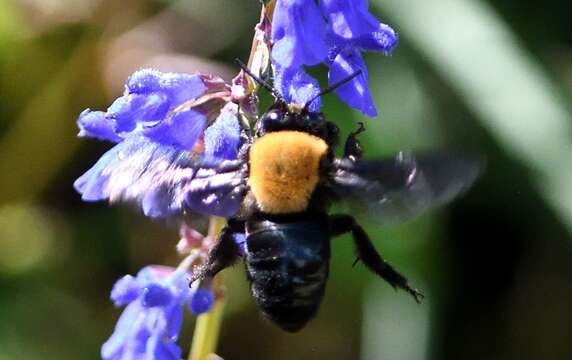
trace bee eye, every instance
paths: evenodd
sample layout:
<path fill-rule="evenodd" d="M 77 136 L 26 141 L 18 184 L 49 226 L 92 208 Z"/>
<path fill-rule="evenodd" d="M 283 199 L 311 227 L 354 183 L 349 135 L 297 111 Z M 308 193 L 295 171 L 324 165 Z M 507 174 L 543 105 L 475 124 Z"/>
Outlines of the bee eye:
<path fill-rule="evenodd" d="M 265 131 L 270 131 L 279 127 L 284 117 L 284 112 L 278 109 L 274 109 L 269 111 L 263 115 L 260 121 L 260 127 Z"/>

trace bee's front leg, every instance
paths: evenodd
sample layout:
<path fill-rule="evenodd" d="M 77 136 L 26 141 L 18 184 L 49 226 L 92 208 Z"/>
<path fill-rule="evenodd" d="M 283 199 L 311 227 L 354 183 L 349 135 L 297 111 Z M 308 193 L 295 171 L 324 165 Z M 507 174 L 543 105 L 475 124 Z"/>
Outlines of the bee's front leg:
<path fill-rule="evenodd" d="M 357 140 L 357 135 L 365 131 L 365 127 L 363 123 L 359 121 L 358 125 L 360 126 L 355 131 L 351 132 L 346 140 L 344 151 L 344 157 L 354 161 L 361 159 L 363 151 L 360 143 L 358 139 Z"/>
<path fill-rule="evenodd" d="M 192 273 L 190 284 L 197 280 L 214 277 L 217 273 L 233 264 L 240 256 L 240 250 L 235 241 L 235 235 L 240 234 L 244 232 L 244 226 L 242 222 L 230 219 L 225 227 L 221 231 L 214 246 L 212 247 L 207 256 L 206 262 Z"/>

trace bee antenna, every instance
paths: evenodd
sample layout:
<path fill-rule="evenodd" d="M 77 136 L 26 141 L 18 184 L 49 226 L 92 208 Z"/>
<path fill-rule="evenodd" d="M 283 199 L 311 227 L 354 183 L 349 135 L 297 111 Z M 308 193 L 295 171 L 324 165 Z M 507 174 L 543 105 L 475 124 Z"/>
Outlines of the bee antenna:
<path fill-rule="evenodd" d="M 338 88 L 352 80 L 356 77 L 362 74 L 362 70 L 357 70 L 356 72 L 332 85 L 321 91 L 316 95 L 308 101 L 307 101 L 303 107 L 303 110 L 306 111 L 311 103 L 322 96 L 331 92 L 332 92 Z"/>
<path fill-rule="evenodd" d="M 282 96 L 278 93 L 276 89 L 272 87 L 269 83 L 263 80 L 248 69 L 247 65 L 238 58 L 235 58 L 234 61 L 238 66 L 256 82 L 261 86 L 268 91 L 277 99 L 283 102 L 285 102 Z"/>

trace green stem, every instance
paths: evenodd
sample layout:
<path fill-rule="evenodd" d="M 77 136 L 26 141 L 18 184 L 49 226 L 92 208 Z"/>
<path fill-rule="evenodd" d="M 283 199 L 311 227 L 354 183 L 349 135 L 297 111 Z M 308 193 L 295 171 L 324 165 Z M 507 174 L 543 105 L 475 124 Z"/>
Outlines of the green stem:
<path fill-rule="evenodd" d="M 189 360 L 207 360 L 210 354 L 215 352 L 217 344 L 222 321 L 225 304 L 225 299 L 224 298 L 217 299 L 212 310 L 202 315 L 198 316 L 193 337 L 192 345 L 189 357 Z"/>
<path fill-rule="evenodd" d="M 204 314 L 198 316 L 197 319 L 193 336 L 191 348 L 188 360 L 208 360 L 210 354 L 215 352 L 219 336 L 225 303 L 225 297 L 222 290 L 222 279 L 220 274 L 217 276 L 213 285 L 216 298 L 215 303 L 212 310 Z M 213 237 L 217 237 L 226 222 L 225 218 L 210 217 L 208 236 Z"/>

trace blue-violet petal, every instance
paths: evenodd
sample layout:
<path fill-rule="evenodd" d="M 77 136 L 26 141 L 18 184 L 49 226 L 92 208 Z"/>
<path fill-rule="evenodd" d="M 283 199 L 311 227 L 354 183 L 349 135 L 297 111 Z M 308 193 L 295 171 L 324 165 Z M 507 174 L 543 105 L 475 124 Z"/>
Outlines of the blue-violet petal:
<path fill-rule="evenodd" d="M 206 129 L 204 133 L 205 153 L 204 153 L 206 157 L 213 157 L 223 159 L 236 159 L 241 142 L 241 130 L 238 117 L 236 111 L 223 109 L 213 124 Z"/>
<path fill-rule="evenodd" d="M 275 66 L 275 85 L 279 92 L 284 98 L 286 102 L 296 104 L 300 106 L 305 106 L 311 99 L 316 98 L 312 102 L 309 106 L 309 110 L 314 112 L 319 111 L 321 104 L 321 99 L 314 97 L 320 92 L 320 88 L 318 82 L 300 68 L 284 68 L 279 66 Z"/>
<path fill-rule="evenodd" d="M 355 50 L 353 51 L 343 51 L 338 54 L 330 66 L 330 70 L 328 76 L 328 81 L 330 85 L 334 84 L 354 74 L 358 71 L 362 73 L 349 82 L 334 90 L 340 99 L 349 105 L 361 111 L 365 114 L 372 117 L 377 115 L 376 109 L 368 89 L 368 78 L 367 69 L 359 51 Z"/>
<path fill-rule="evenodd" d="M 278 64 L 283 67 L 298 67 L 302 65 L 315 65 L 321 62 L 326 58 L 328 50 L 325 42 L 326 24 L 318 6 L 314 0 L 278 0 L 275 8 L 273 17 L 272 36 L 274 43 L 272 51 L 272 59 Z"/>
<path fill-rule="evenodd" d="M 197 111 L 191 109 L 177 112 L 163 120 L 162 122 L 154 126 L 143 129 L 143 133 L 150 139 L 161 144 L 174 146 L 182 150 L 191 150 L 196 142 L 202 134 L 207 124 L 207 119 L 206 115 Z"/>
<path fill-rule="evenodd" d="M 77 122 L 80 129 L 78 136 L 83 137 L 92 137 L 97 139 L 106 141 L 119 142 L 123 140 L 120 136 L 116 134 L 113 127 L 113 123 L 110 119 L 106 118 L 105 113 L 100 111 L 92 111 L 86 108 L 80 115 Z"/>
<path fill-rule="evenodd" d="M 214 303 L 214 295 L 211 290 L 199 288 L 192 294 L 190 299 L 189 304 L 190 311 L 194 314 L 201 314 L 210 310 Z"/>

